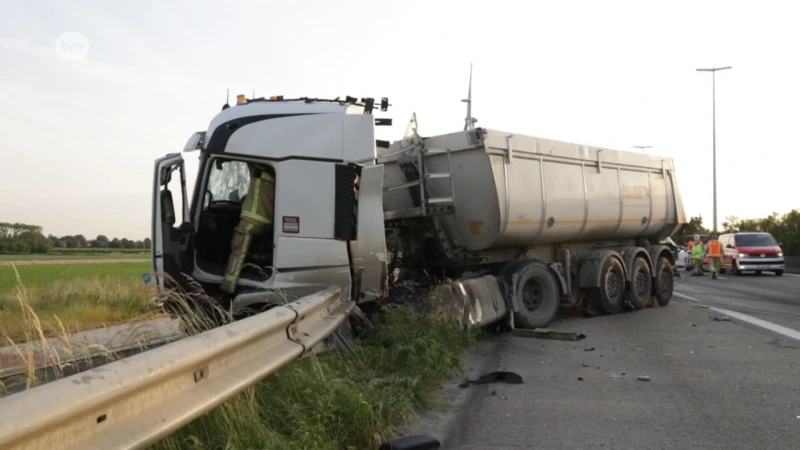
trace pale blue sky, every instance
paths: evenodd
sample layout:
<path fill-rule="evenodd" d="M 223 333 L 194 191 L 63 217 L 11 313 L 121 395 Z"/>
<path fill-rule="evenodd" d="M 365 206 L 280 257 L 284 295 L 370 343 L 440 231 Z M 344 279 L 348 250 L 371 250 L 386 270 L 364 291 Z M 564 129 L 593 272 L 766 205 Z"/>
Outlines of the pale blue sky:
<path fill-rule="evenodd" d="M 797 7 L 786 1 L 680 1 L 665 3 L 638 1 L 353 1 L 88 1 L 0 0 L 0 165 L 0 220 L 40 224 L 48 234 L 99 234 L 140 239 L 149 235 L 153 159 L 180 150 L 191 132 L 204 129 L 223 104 L 226 92 L 265 95 L 390 97 L 395 127 L 379 130 L 379 138 L 400 139 L 410 114 L 416 110 L 422 134 L 447 133 L 462 128 L 469 64 L 474 61 L 474 114 L 482 127 L 632 151 L 634 145 L 653 145 L 648 151 L 675 159 L 687 212 L 711 222 L 711 74 L 695 73 L 695 67 L 734 66 L 717 76 L 717 125 L 719 222 L 729 215 L 749 217 L 800 207 L 797 194 L 798 143 L 794 131 L 800 121 L 797 46 L 800 41 Z M 84 62 L 63 60 L 55 51 L 56 38 L 69 30 L 86 35 L 91 46 Z M 193 155 L 187 167 L 197 169 Z"/>

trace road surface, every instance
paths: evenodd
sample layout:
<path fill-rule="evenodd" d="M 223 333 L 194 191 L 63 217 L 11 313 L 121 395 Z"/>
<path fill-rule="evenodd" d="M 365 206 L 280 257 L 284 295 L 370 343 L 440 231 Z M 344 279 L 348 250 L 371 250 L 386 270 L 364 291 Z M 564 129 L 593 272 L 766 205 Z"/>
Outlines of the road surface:
<path fill-rule="evenodd" d="M 759 275 L 745 273 L 739 276 L 731 274 L 722 274 L 718 280 L 711 280 L 709 273 L 702 277 L 694 277 L 684 273 L 681 281 L 675 291 L 701 301 L 706 305 L 715 306 L 740 312 L 800 331 L 800 275 L 785 274 L 781 277 L 777 277 L 770 273 Z"/>
<path fill-rule="evenodd" d="M 430 412 L 414 419 L 402 430 L 404 434 L 431 434 L 444 440 L 444 448 L 465 450 L 542 448 L 547 449 L 797 449 L 800 441 L 800 342 L 783 341 L 728 321 L 713 321 L 710 311 L 695 302 L 676 298 L 667 307 L 594 318 L 569 318 L 555 324 L 550 328 L 583 333 L 588 337 L 578 342 L 554 341 L 504 335 L 469 357 L 466 377 L 473 379 L 491 371 L 508 370 L 523 376 L 524 384 L 499 383 L 458 388 L 461 378 L 452 381 L 443 390 L 443 398 L 460 406 L 456 412 Z M 766 319 L 797 327 L 800 310 L 800 278 L 766 276 L 719 280 L 684 277 L 678 291 L 720 307 L 752 312 Z M 638 381 L 640 375 L 651 377 L 649 381 Z"/>

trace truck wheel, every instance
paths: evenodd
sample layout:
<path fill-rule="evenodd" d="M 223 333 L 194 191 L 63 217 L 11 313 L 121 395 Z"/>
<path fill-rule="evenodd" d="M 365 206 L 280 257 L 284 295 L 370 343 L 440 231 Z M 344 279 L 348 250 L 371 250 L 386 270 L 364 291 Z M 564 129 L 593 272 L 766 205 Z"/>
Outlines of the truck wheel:
<path fill-rule="evenodd" d="M 631 302 L 636 310 L 644 309 L 648 304 L 652 287 L 652 277 L 650 269 L 645 259 L 640 256 L 634 259 L 632 275 L 629 285 L 629 292 L 631 296 Z"/>
<path fill-rule="evenodd" d="M 523 266 L 516 274 L 516 281 L 513 286 L 513 291 L 520 308 L 514 315 L 515 322 L 521 328 L 538 328 L 547 326 L 555 317 L 558 312 L 559 304 L 559 294 L 554 276 L 546 266 L 534 263 Z"/>
<path fill-rule="evenodd" d="M 665 256 L 661 256 L 658 260 L 656 270 L 654 295 L 660 307 L 667 306 L 669 303 L 673 294 L 674 283 L 671 264 Z"/>
<path fill-rule="evenodd" d="M 598 308 L 608 314 L 615 314 L 621 312 L 624 307 L 625 283 L 625 276 L 622 263 L 617 257 L 609 257 L 603 264 L 600 276 L 600 287 L 591 289 L 590 294 L 590 301 Z"/>
<path fill-rule="evenodd" d="M 783 270 L 779 270 L 774 272 L 775 276 L 783 276 L 784 271 Z"/>

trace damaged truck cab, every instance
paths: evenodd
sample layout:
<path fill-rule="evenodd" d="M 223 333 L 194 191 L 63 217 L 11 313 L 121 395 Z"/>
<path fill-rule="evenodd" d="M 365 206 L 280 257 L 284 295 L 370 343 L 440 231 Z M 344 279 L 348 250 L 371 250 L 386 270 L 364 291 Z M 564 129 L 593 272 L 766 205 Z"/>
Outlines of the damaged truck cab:
<path fill-rule="evenodd" d="M 373 107 L 389 108 L 386 98 L 377 104 L 371 99 L 321 100 L 304 98 L 293 100 L 279 98 L 246 100 L 241 95 L 235 107 L 226 107 L 212 119 L 206 131 L 195 132 L 186 143 L 183 152 L 199 152 L 199 166 L 192 197 L 188 197 L 184 161 L 179 153 L 170 154 L 155 161 L 152 242 L 153 268 L 161 302 L 175 286 L 190 292 L 199 288 L 212 298 L 217 298 L 231 251 L 231 242 L 251 180 L 248 162 L 264 167 L 274 179 L 274 213 L 271 222 L 251 242 L 231 305 L 233 315 L 291 301 L 333 285 L 341 286 L 346 300 L 359 291 L 361 299 L 384 296 L 387 289 L 382 200 L 383 167 L 374 165 L 376 155 Z"/>

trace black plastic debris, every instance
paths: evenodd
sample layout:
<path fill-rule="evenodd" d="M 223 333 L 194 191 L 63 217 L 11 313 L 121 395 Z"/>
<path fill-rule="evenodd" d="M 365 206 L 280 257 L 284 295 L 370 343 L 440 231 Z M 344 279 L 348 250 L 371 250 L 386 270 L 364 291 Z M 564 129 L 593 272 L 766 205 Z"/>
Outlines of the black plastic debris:
<path fill-rule="evenodd" d="M 482 376 L 475 380 L 467 380 L 460 384 L 459 387 L 464 388 L 474 385 L 487 384 L 500 382 L 504 382 L 510 384 L 522 384 L 523 380 L 521 376 L 513 372 L 503 371 L 496 371 Z"/>
<path fill-rule="evenodd" d="M 426 435 L 415 435 L 395 439 L 391 441 L 383 443 L 380 447 L 380 450 L 425 450 L 440 449 L 441 445 L 440 441 L 433 437 Z"/>

